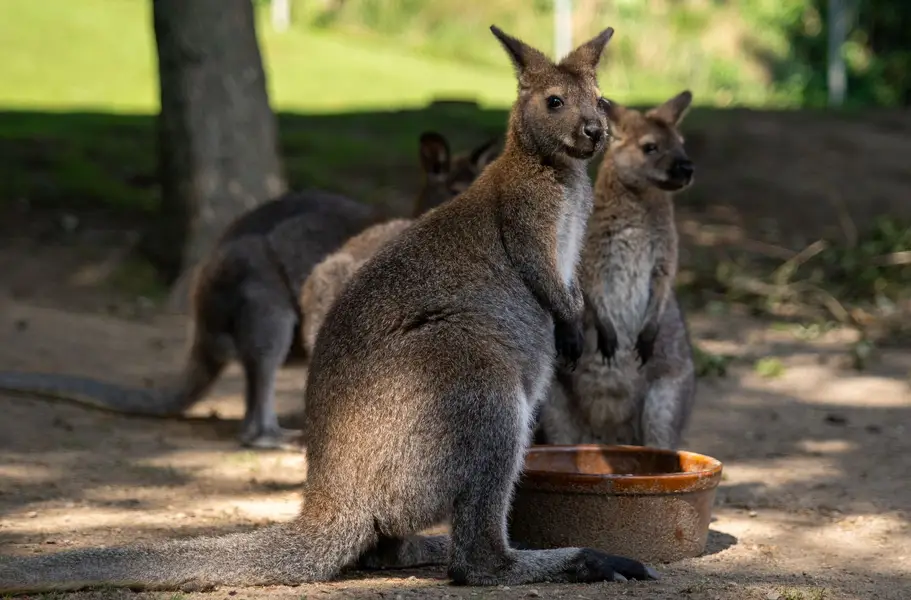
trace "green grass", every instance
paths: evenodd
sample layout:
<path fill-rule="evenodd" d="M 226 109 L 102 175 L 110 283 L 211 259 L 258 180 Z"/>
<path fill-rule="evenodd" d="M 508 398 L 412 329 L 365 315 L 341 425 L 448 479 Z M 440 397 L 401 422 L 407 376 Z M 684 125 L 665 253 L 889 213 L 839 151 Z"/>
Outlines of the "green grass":
<path fill-rule="evenodd" d="M 143 0 L 45 0 L 2 0 L 0 7 L 0 143 L 0 205 L 23 200 L 36 207 L 102 208 L 153 211 L 158 203 L 153 115 L 158 111 L 156 62 L 149 1 Z M 280 36 L 261 26 L 260 35 L 273 106 L 280 115 L 281 144 L 292 187 L 315 186 L 346 193 L 366 201 L 402 201 L 418 182 L 417 137 L 424 128 L 440 129 L 461 146 L 476 143 L 505 124 L 505 110 L 515 95 L 515 82 L 505 57 L 499 67 L 473 67 L 438 58 L 422 57 L 387 42 L 367 41 L 319 31 L 294 30 Z M 475 100 L 492 110 L 455 106 L 423 108 L 435 98 Z"/>
<path fill-rule="evenodd" d="M 151 3 L 146 0 L 44 0 L 4 0 L 0 5 L 0 80 L 0 107 L 52 111 L 96 110 L 105 112 L 151 114 L 158 110 L 157 63 L 151 20 Z M 449 60 L 418 56 L 389 42 L 365 40 L 319 31 L 295 30 L 276 36 L 268 26 L 259 26 L 273 107 L 281 111 L 320 113 L 421 106 L 436 97 L 476 98 L 482 104 L 502 107 L 511 102 L 516 88 L 505 57 L 499 66 L 471 67 Z"/>

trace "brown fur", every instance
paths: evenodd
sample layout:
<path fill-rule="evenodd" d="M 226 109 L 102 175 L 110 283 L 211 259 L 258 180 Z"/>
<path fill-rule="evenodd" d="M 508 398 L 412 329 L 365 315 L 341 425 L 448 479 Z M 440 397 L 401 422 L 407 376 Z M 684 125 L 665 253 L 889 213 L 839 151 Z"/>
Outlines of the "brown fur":
<path fill-rule="evenodd" d="M 313 269 L 301 289 L 300 304 L 304 317 L 300 332 L 306 354 L 312 354 L 318 331 L 329 309 L 345 285 L 359 268 L 381 248 L 412 224 L 413 220 L 395 219 L 371 227 L 349 240 L 336 252 L 327 257 Z M 472 151 L 451 158 L 448 143 L 440 134 L 428 132 L 421 136 L 421 160 L 424 176 L 424 184 L 415 206 L 415 214 L 422 214 L 451 199 L 467 189 L 488 164 L 497 156 L 496 139 L 491 140 Z"/>
<path fill-rule="evenodd" d="M 671 194 L 688 186 L 692 180 L 692 168 L 677 127 L 692 97 L 684 92 L 645 114 L 613 104 L 609 111 L 615 136 L 604 156 L 595 187 L 595 199 L 582 258 L 582 281 L 587 300 L 586 322 L 587 336 L 586 352 L 574 374 L 559 376 L 549 403 L 542 408 L 540 442 L 631 444 L 676 449 L 694 401 L 695 385 L 692 351 L 684 319 L 673 290 L 677 267 L 677 235 Z"/>
<path fill-rule="evenodd" d="M 556 65 L 539 52 L 492 27 L 512 57 L 520 79 L 519 97 L 513 109 L 504 151 L 463 194 L 422 216 L 365 264 L 343 289 L 318 334 L 307 381 L 308 471 L 300 513 L 290 522 L 248 533 L 167 542 L 140 547 L 80 550 L 27 558 L 4 558 L 0 564 L 0 592 L 71 589 L 90 583 L 163 589 L 223 585 L 288 584 L 334 578 L 345 565 L 402 566 L 447 562 L 454 583 L 483 585 L 645 579 L 656 575 L 639 562 L 588 549 L 515 550 L 509 546 L 505 527 L 513 489 L 522 467 L 536 405 L 547 391 L 554 365 L 554 320 L 578 322 L 583 306 L 573 272 L 585 225 L 592 204 L 585 161 L 601 149 L 605 117 L 595 83 L 596 62 L 612 31 L 607 30 Z M 452 535 L 425 538 L 413 534 L 451 516 Z M 541 108 L 557 90 L 565 98 L 563 107 Z"/>
<path fill-rule="evenodd" d="M 139 415 L 178 416 L 204 397 L 231 359 L 240 361 L 245 373 L 245 415 L 240 436 L 242 445 L 262 448 L 293 447 L 299 431 L 280 428 L 273 404 L 275 373 L 284 364 L 300 333 L 300 322 L 307 320 L 307 311 L 298 304 L 298 293 L 314 266 L 352 236 L 388 217 L 379 211 L 344 197 L 316 190 L 289 193 L 252 210 L 232 222 L 195 274 L 191 291 L 191 332 L 187 358 L 180 373 L 160 391 L 127 388 L 66 374 L 0 372 L 0 389 L 44 395 L 116 412 Z M 466 176 L 473 178 L 495 155 L 495 140 L 488 141 L 474 150 L 450 158 L 448 142 L 438 133 L 427 132 L 420 137 L 420 158 L 424 176 L 414 207 L 414 217 L 463 191 Z"/>
<path fill-rule="evenodd" d="M 312 354 L 318 332 L 331 306 L 356 271 L 381 248 L 412 224 L 412 220 L 396 219 L 372 226 L 345 243 L 338 251 L 330 255 L 315 267 L 301 289 L 300 304 L 305 315 L 302 326 L 302 338 L 305 350 L 308 354 Z"/>

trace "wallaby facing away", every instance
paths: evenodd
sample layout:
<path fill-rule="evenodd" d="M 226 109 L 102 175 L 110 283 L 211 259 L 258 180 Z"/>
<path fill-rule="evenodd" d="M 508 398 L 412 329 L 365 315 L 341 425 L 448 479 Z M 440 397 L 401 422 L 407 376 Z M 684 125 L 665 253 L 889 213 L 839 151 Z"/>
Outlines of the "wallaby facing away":
<path fill-rule="evenodd" d="M 300 298 L 300 305 L 304 316 L 301 329 L 301 336 L 304 348 L 308 355 L 312 353 L 315 346 L 317 335 L 332 305 L 346 285 L 360 267 L 384 246 L 413 224 L 413 220 L 405 219 L 394 219 L 390 221 L 371 226 L 348 241 L 337 251 L 327 257 L 314 267 L 301 289 Z"/>
<path fill-rule="evenodd" d="M 301 289 L 299 302 L 303 316 L 301 335 L 305 353 L 312 354 L 318 332 L 332 304 L 357 270 L 381 248 L 412 224 L 414 219 L 395 219 L 369 227 L 349 240 L 339 249 L 314 267 Z M 494 139 L 466 154 L 450 159 L 449 148 L 445 139 L 437 133 L 429 132 L 421 136 L 421 157 L 424 174 L 429 179 L 424 188 L 435 192 L 420 195 L 414 213 L 420 215 L 450 199 L 468 188 L 486 166 L 497 154 Z"/>
<path fill-rule="evenodd" d="M 583 301 L 574 275 L 592 199 L 585 162 L 602 148 L 606 123 L 603 102 L 596 85 L 595 67 L 613 31 L 609 28 L 555 65 L 544 54 L 491 27 L 516 64 L 520 90 L 510 118 L 504 151 L 463 194 L 422 216 L 368 261 L 344 288 L 318 335 L 307 382 L 308 470 L 300 512 L 292 521 L 249 533 L 175 541 L 141 547 L 79 550 L 28 558 L 7 558 L 0 562 L 0 593 L 75 588 L 93 584 L 172 589 L 182 586 L 285 584 L 330 579 L 349 564 L 394 567 L 449 562 L 449 576 L 458 584 L 497 585 L 546 581 L 578 582 L 654 578 L 656 573 L 639 562 L 590 549 L 515 550 L 507 542 L 506 523 L 513 488 L 522 468 L 536 405 L 546 393 L 555 362 L 555 349 L 572 355 L 581 350 L 555 336 L 555 321 L 580 326 Z M 420 537 L 413 534 L 449 517 L 453 536 Z"/>
<path fill-rule="evenodd" d="M 694 170 L 677 127 L 693 97 L 687 90 L 644 114 L 612 103 L 608 111 L 615 138 L 608 145 L 596 180 L 594 207 L 582 256 L 582 285 L 587 301 L 586 319 L 587 335 L 586 351 L 573 374 L 558 373 L 549 401 L 542 406 L 537 442 L 561 444 L 595 443 L 645 445 L 676 450 L 695 400 L 695 379 L 692 350 L 685 321 L 673 289 L 677 268 L 678 241 L 671 193 L 687 188 L 693 180 Z"/>
<path fill-rule="evenodd" d="M 388 218 L 376 209 L 341 196 L 315 190 L 289 193 L 247 212 L 229 226 L 206 261 L 197 271 L 192 288 L 191 312 L 193 331 L 185 366 L 176 381 L 159 391 L 127 388 L 82 377 L 48 373 L 0 372 L 0 389 L 39 394 L 127 414 L 177 417 L 202 398 L 231 359 L 238 359 L 244 368 L 246 412 L 239 440 L 245 446 L 265 448 L 285 447 L 299 432 L 280 428 L 274 406 L 275 372 L 281 367 L 300 332 L 301 311 L 298 302 L 299 290 L 314 266 L 355 234 Z M 439 133 L 427 132 L 420 137 L 420 156 L 424 179 L 414 206 L 415 216 L 464 191 L 466 176 L 472 179 L 493 157 L 496 140 L 488 141 L 471 152 L 450 159 L 448 142 Z"/>

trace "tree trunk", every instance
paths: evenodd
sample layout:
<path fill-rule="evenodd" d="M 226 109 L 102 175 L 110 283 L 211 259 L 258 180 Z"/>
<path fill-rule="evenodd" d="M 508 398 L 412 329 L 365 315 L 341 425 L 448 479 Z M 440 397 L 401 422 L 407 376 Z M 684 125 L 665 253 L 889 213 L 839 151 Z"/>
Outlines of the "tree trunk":
<path fill-rule="evenodd" d="M 269 105 L 264 69 L 257 41 L 252 0 L 152 0 L 160 79 L 159 165 L 162 187 L 161 226 L 156 228 L 149 245 L 156 263 L 170 282 L 178 281 L 173 294 L 185 297 L 187 273 L 211 250 L 222 231 L 237 216 L 287 190 L 278 147 L 276 121 Z M 183 298 L 173 298 L 183 305 Z"/>

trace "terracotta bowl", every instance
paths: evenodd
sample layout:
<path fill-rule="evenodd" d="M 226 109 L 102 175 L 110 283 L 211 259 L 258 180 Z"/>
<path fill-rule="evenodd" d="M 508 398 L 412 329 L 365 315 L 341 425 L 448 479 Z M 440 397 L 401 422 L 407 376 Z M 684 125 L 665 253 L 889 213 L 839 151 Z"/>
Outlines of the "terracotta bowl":
<path fill-rule="evenodd" d="M 699 555 L 705 550 L 713 503 L 722 472 L 722 463 L 713 458 L 691 452 L 663 450 L 645 447 L 587 445 L 555 446 L 532 446 L 527 453 L 524 472 L 517 487 L 510 517 L 510 538 L 517 546 L 528 548 L 589 547 L 647 562 L 669 562 Z"/>

